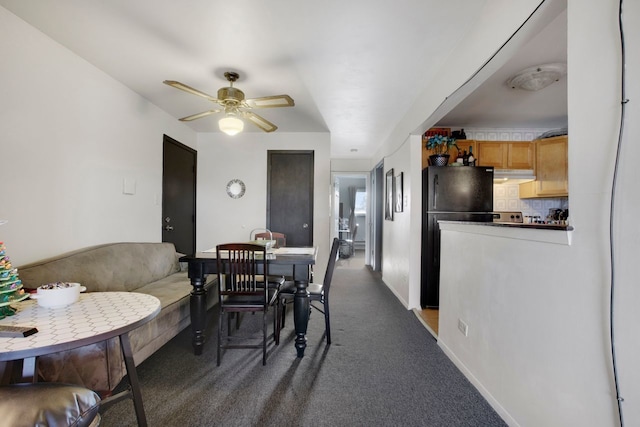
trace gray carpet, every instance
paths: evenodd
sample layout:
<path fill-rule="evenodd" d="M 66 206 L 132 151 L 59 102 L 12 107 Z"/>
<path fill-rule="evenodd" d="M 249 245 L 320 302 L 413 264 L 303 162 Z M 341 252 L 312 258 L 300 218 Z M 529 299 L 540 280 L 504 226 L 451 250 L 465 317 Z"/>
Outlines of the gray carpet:
<path fill-rule="evenodd" d="M 332 345 L 326 346 L 324 339 L 324 322 L 321 313 L 313 310 L 308 329 L 308 346 L 302 359 L 296 358 L 291 308 L 279 347 L 270 343 L 267 366 L 261 365 L 261 350 L 231 349 L 223 353 L 221 367 L 216 367 L 216 315 L 213 311 L 203 354 L 196 357 L 192 352 L 189 329 L 185 330 L 138 367 L 147 418 L 150 426 L 256 426 L 271 425 L 294 426 L 501 426 L 506 425 L 474 388 L 441 351 L 432 337 L 411 311 L 406 310 L 380 280 L 378 274 L 362 269 L 336 269 L 331 294 Z M 114 405 L 103 413 L 102 426 L 136 426 L 132 402 L 125 400 Z M 242 331 L 259 330 L 261 315 L 243 317 Z"/>

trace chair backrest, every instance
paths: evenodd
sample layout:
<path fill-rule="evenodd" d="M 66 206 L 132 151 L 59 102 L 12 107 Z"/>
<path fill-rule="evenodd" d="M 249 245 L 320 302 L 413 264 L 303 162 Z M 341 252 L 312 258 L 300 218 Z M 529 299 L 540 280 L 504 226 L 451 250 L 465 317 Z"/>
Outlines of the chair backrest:
<path fill-rule="evenodd" d="M 264 294 L 266 304 L 268 292 L 266 287 L 262 278 L 268 275 L 268 265 L 266 261 L 266 250 L 264 246 L 245 243 L 229 243 L 227 244 L 221 244 L 216 246 L 216 260 L 217 264 L 220 299 L 226 295 L 260 295 Z"/>
<path fill-rule="evenodd" d="M 276 232 L 263 232 L 259 233 L 256 233 L 254 236 L 257 241 L 262 239 L 269 240 L 267 239 L 275 240 L 274 248 L 286 247 L 286 235 L 282 233 Z"/>
<path fill-rule="evenodd" d="M 340 241 L 338 238 L 334 238 L 331 248 L 330 255 L 328 262 L 326 271 L 323 283 L 323 289 L 326 297 L 330 289 L 332 278 L 335 268 L 336 263 L 338 258 L 338 252 L 340 245 Z"/>

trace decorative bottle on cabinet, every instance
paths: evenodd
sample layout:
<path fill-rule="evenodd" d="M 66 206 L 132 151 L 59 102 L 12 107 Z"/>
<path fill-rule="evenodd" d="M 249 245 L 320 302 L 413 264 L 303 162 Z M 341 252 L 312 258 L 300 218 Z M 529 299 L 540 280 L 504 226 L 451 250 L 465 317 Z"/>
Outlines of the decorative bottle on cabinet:
<path fill-rule="evenodd" d="M 475 158 L 472 153 L 472 146 L 469 146 L 469 150 L 468 163 L 469 166 L 475 166 L 476 164 Z"/>

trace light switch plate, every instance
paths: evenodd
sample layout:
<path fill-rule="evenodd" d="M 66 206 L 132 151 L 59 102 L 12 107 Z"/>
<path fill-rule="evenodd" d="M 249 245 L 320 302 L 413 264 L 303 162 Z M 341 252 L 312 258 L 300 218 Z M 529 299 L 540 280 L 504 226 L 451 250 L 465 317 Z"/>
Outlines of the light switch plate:
<path fill-rule="evenodd" d="M 128 195 L 135 195 L 136 193 L 136 181 L 135 179 L 131 179 L 125 178 L 123 181 L 123 194 Z"/>

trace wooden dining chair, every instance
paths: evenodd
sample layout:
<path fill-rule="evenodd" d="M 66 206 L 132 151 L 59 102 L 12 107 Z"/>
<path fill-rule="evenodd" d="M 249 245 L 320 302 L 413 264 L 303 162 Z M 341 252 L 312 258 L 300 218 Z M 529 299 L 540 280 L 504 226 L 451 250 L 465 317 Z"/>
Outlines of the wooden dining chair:
<path fill-rule="evenodd" d="M 319 284 L 310 283 L 307 288 L 309 295 L 310 303 L 310 307 L 323 313 L 325 321 L 325 333 L 327 344 L 331 344 L 330 312 L 329 307 L 329 293 L 333 274 L 338 256 L 338 252 L 340 245 L 340 240 L 334 237 L 332 245 L 323 283 Z M 282 327 L 284 327 L 286 312 L 286 305 L 294 301 L 296 289 L 295 282 L 288 281 L 281 287 L 278 298 L 278 307 L 276 331 L 276 342 L 279 342 L 279 334 Z M 314 302 L 322 304 L 321 307 L 314 305 Z"/>
<path fill-rule="evenodd" d="M 254 235 L 255 239 L 275 240 L 275 245 L 272 247 L 277 248 L 282 247 L 286 247 L 286 235 L 282 233 L 278 232 L 261 232 Z"/>
<path fill-rule="evenodd" d="M 279 286 L 271 286 L 264 283 L 264 277 L 268 277 L 268 264 L 266 260 L 267 253 L 264 246 L 245 243 L 231 243 L 217 245 L 216 250 L 219 290 L 219 311 L 217 357 L 217 365 L 220 366 L 221 350 L 231 348 L 263 348 L 263 365 L 266 365 L 267 333 L 267 316 L 269 308 L 276 305 L 279 290 Z M 261 345 L 223 343 L 222 330 L 225 313 L 236 313 L 238 317 L 241 312 L 263 312 L 263 337 Z M 231 336 L 231 328 L 229 323 L 227 342 L 237 338 Z M 276 332 L 277 320 L 277 309 L 274 319 L 274 337 Z"/>

